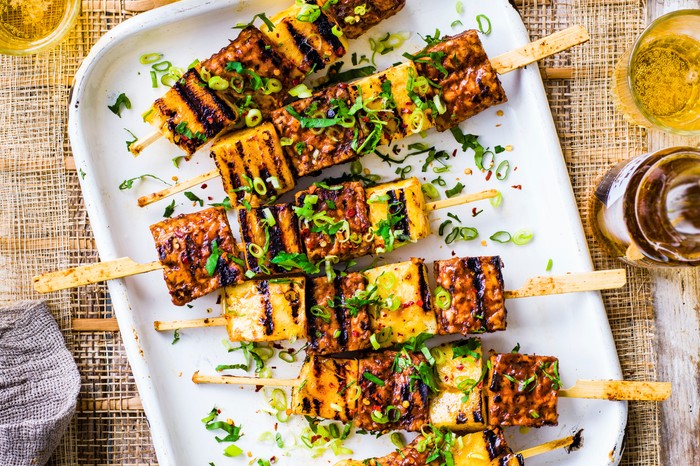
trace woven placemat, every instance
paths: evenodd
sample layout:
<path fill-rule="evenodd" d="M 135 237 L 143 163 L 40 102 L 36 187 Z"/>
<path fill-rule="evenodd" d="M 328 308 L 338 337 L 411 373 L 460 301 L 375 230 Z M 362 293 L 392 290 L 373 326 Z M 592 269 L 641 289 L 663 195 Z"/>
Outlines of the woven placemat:
<path fill-rule="evenodd" d="M 40 272 L 98 261 L 66 135 L 67 107 L 70 79 L 95 41 L 105 32 L 134 13 L 127 11 L 130 1 L 84 0 L 79 24 L 64 43 L 54 50 L 34 57 L 0 57 L 0 304 L 37 297 L 31 288 L 31 277 Z M 587 26 L 592 36 L 591 43 L 541 63 L 548 95 L 597 269 L 617 267 L 621 264 L 604 256 L 590 234 L 587 200 L 596 178 L 613 162 L 646 151 L 646 134 L 640 129 L 628 126 L 613 109 L 609 93 L 610 72 L 615 62 L 645 26 L 645 2 L 636 0 L 517 0 L 516 4 L 533 39 L 577 23 Z M 156 462 L 146 418 L 137 403 L 131 403 L 138 395 L 118 332 L 74 332 L 70 324 L 74 318 L 112 318 L 108 293 L 102 284 L 48 295 L 48 299 L 81 371 L 83 383 L 77 415 L 50 463 L 57 465 L 90 464 L 140 464 Z M 629 287 L 603 294 L 625 376 L 629 379 L 656 379 L 656 362 L 652 346 L 654 327 L 649 275 L 633 268 L 629 271 Z M 653 403 L 631 403 L 623 465 L 659 465 L 659 407 Z"/>

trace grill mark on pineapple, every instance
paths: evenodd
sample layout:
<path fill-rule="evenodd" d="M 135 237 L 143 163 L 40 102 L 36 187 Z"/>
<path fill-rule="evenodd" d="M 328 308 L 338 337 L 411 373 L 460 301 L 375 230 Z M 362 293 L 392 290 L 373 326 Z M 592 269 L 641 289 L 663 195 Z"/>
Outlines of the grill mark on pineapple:
<path fill-rule="evenodd" d="M 475 422 L 482 423 L 484 422 L 482 410 L 480 409 L 475 409 L 472 413 L 473 418 Z M 481 401 L 479 404 L 481 409 L 481 403 Z"/>
<path fill-rule="evenodd" d="M 197 95 L 190 86 L 199 86 L 195 83 L 191 83 L 185 78 L 184 84 L 180 84 L 182 80 L 178 80 L 172 88 L 180 97 L 188 108 L 192 111 L 198 122 L 202 125 L 205 135 L 209 138 L 213 137 L 224 128 L 224 118 L 231 120 L 235 120 L 236 116 L 228 106 L 212 92 L 205 87 L 199 88 L 204 92 L 208 93 L 212 99 L 214 105 L 204 104 L 202 96 Z"/>
<path fill-rule="evenodd" d="M 281 252 L 284 250 L 283 233 L 279 219 L 279 206 L 271 206 L 270 211 L 275 219 L 276 217 L 275 225 L 271 226 L 267 226 L 269 233 L 270 241 L 269 239 L 268 251 L 266 257 L 267 258 L 266 262 L 277 256 Z M 277 272 L 283 272 L 283 268 L 278 266 L 272 265 L 272 268 Z M 260 222 L 265 221 L 265 216 L 261 215 L 258 220 Z M 262 209 L 260 209 L 262 214 Z"/>
<path fill-rule="evenodd" d="M 290 290 L 288 292 L 292 299 L 286 298 L 291 308 L 291 314 L 295 324 L 299 324 L 299 312 L 301 305 L 301 301 L 299 298 L 299 291 L 297 291 L 296 282 L 292 282 L 289 286 Z"/>
<path fill-rule="evenodd" d="M 342 55 L 345 53 L 345 49 L 338 37 L 333 34 L 332 28 L 334 26 L 326 15 L 322 13 L 313 23 L 316 27 L 320 35 L 326 43 L 329 43 L 333 48 L 335 54 Z"/>
<path fill-rule="evenodd" d="M 324 336 L 318 335 L 319 331 L 317 325 L 317 317 L 312 314 L 310 310 L 313 306 L 318 305 L 314 291 L 315 290 L 314 281 L 315 280 L 311 279 L 306 281 L 307 309 L 307 332 L 310 349 L 317 352 L 319 349 L 319 340 Z"/>
<path fill-rule="evenodd" d="M 467 259 L 468 268 L 473 272 L 473 279 L 472 281 L 475 292 L 475 306 L 474 319 L 481 322 L 481 329 L 485 329 L 486 319 L 484 306 L 485 294 L 485 279 L 483 270 L 481 264 L 480 258 L 475 257 L 471 257 Z"/>
<path fill-rule="evenodd" d="M 385 193 L 389 196 L 389 200 L 387 204 L 388 217 L 391 215 L 395 215 L 403 210 L 403 214 L 395 225 L 391 227 L 392 233 L 398 230 L 402 230 L 404 235 L 408 234 L 409 227 L 406 220 L 405 209 L 405 197 L 402 198 L 402 192 L 397 198 L 396 191 L 390 190 Z M 399 207 L 395 206 L 399 203 Z"/>
<path fill-rule="evenodd" d="M 262 280 L 258 282 L 257 286 L 259 294 L 262 296 L 263 303 L 265 310 L 265 315 L 260 319 L 260 323 L 263 325 L 264 329 L 266 335 L 271 335 L 274 331 L 274 325 L 273 314 L 274 314 L 271 301 L 270 302 L 269 283 L 267 280 Z"/>
<path fill-rule="evenodd" d="M 317 72 L 325 67 L 325 63 L 317 51 L 307 42 L 306 38 L 293 27 L 293 25 L 288 22 L 283 22 L 276 26 L 279 27 L 286 27 L 295 44 L 295 45 L 302 55 L 302 63 L 306 63 L 309 68 L 313 68 Z"/>
<path fill-rule="evenodd" d="M 425 265 L 422 259 L 412 258 L 412 262 L 417 265 L 418 269 L 418 275 L 419 287 L 421 299 L 423 303 L 422 309 L 426 314 L 432 312 L 431 298 L 431 294 L 427 279 Z"/>
<path fill-rule="evenodd" d="M 342 306 L 334 306 L 334 312 L 340 333 L 337 339 L 338 346 L 343 351 L 347 351 L 348 335 L 348 328 L 349 324 L 347 318 L 347 310 Z M 346 297 L 343 295 L 340 274 L 336 274 L 333 285 L 335 292 L 335 298 L 344 303 Z"/>
<path fill-rule="evenodd" d="M 269 130 L 265 130 L 261 136 L 261 145 L 264 149 L 264 153 L 268 155 L 263 158 L 265 166 L 270 166 L 274 175 L 278 178 L 280 189 L 285 189 L 287 186 L 286 181 L 282 175 L 283 171 L 284 171 L 282 165 L 283 161 L 281 157 L 277 157 L 276 145 L 273 138 L 279 139 L 278 135 Z M 277 189 L 273 187 L 275 195 L 278 193 Z"/>
<path fill-rule="evenodd" d="M 245 251 L 245 257 L 248 264 L 248 268 L 257 274 L 259 271 L 259 265 L 257 259 L 250 252 L 248 245 L 254 242 L 251 233 L 251 229 L 249 220 L 249 215 L 254 215 L 253 211 L 249 212 L 244 209 L 239 209 L 239 221 L 242 241 L 246 244 Z"/>

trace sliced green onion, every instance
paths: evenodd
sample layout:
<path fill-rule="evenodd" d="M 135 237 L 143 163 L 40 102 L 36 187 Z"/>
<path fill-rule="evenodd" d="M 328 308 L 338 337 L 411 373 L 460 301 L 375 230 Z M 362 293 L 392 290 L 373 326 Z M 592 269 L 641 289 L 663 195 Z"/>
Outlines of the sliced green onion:
<path fill-rule="evenodd" d="M 357 160 L 354 160 L 350 165 L 350 173 L 354 175 L 358 175 L 362 173 L 363 169 L 361 162 Z"/>
<path fill-rule="evenodd" d="M 523 245 L 529 243 L 534 237 L 533 233 L 529 230 L 525 229 L 521 229 L 513 233 L 512 238 L 512 242 L 517 245 Z"/>
<path fill-rule="evenodd" d="M 510 242 L 512 238 L 511 234 L 506 231 L 499 231 L 495 233 L 489 238 L 492 240 L 501 243 L 506 243 Z"/>
<path fill-rule="evenodd" d="M 163 56 L 163 54 L 159 53 L 147 53 L 140 56 L 139 61 L 142 65 L 150 64 L 154 63 L 160 60 Z"/>
<path fill-rule="evenodd" d="M 280 92 L 282 89 L 282 84 L 278 79 L 274 78 L 270 78 L 267 83 L 265 91 L 266 94 L 275 93 Z"/>
<path fill-rule="evenodd" d="M 437 307 L 443 310 L 448 309 L 451 305 L 452 301 L 452 297 L 450 292 L 439 286 L 436 288 L 435 301 Z"/>
<path fill-rule="evenodd" d="M 416 134 L 422 131 L 425 121 L 425 114 L 420 108 L 416 108 L 410 116 L 409 121 L 409 129 L 412 133 Z"/>
<path fill-rule="evenodd" d="M 248 249 L 250 254 L 257 259 L 258 259 L 262 258 L 265 254 L 265 252 L 263 248 L 257 244 L 253 243 L 249 243 L 248 245 Z"/>
<path fill-rule="evenodd" d="M 307 98 L 312 96 L 312 93 L 306 85 L 302 83 L 294 87 L 288 91 L 289 94 L 294 97 L 303 98 Z"/>
<path fill-rule="evenodd" d="M 266 360 L 267 360 L 274 356 L 274 349 L 270 347 L 266 346 L 255 347 L 254 351 L 261 359 Z"/>
<path fill-rule="evenodd" d="M 496 178 L 499 180 L 505 180 L 508 176 L 510 172 L 510 165 L 508 160 L 503 160 L 499 165 L 496 171 Z"/>
<path fill-rule="evenodd" d="M 354 14 L 359 15 L 361 16 L 366 14 L 367 10 L 366 8 L 366 4 L 362 4 L 357 6 L 354 8 Z"/>
<path fill-rule="evenodd" d="M 268 194 L 267 193 L 267 186 L 263 180 L 259 177 L 255 177 L 253 180 L 253 187 L 257 194 L 262 195 Z"/>
<path fill-rule="evenodd" d="M 287 406 L 287 400 L 286 393 L 282 389 L 276 388 L 272 390 L 270 396 L 269 405 L 273 408 L 279 411 L 282 410 L 286 410 Z"/>
<path fill-rule="evenodd" d="M 284 410 L 279 410 L 275 416 L 278 421 L 284 423 L 288 422 L 290 418 L 289 414 L 287 413 L 286 409 Z"/>
<path fill-rule="evenodd" d="M 326 323 L 330 323 L 330 319 L 331 315 L 329 310 L 328 310 L 324 307 L 320 305 L 313 305 L 309 310 L 310 312 L 313 316 L 318 317 L 325 321 Z"/>
<path fill-rule="evenodd" d="M 337 24 L 333 26 L 331 31 L 336 37 L 340 37 L 343 35 L 343 31 L 339 28 Z"/>
<path fill-rule="evenodd" d="M 153 88 L 157 88 L 158 86 L 158 80 L 157 75 L 155 71 L 150 71 L 151 83 Z"/>
<path fill-rule="evenodd" d="M 263 211 L 264 217 L 265 215 L 265 220 L 268 226 L 274 226 L 276 225 L 276 221 L 274 217 L 274 216 L 269 208 L 264 208 Z"/>
<path fill-rule="evenodd" d="M 240 76 L 235 76 L 231 78 L 229 83 L 232 90 L 237 93 L 241 93 L 243 90 L 245 86 L 245 80 Z"/>
<path fill-rule="evenodd" d="M 503 199 L 502 193 L 499 191 L 495 197 L 491 198 L 490 197 L 489 203 L 494 207 L 500 207 L 502 203 Z"/>
<path fill-rule="evenodd" d="M 442 101 L 439 94 L 436 94 L 433 99 L 433 101 L 437 110 L 440 115 L 446 113 L 447 109 L 445 105 Z"/>
<path fill-rule="evenodd" d="M 468 227 L 461 227 L 459 230 L 461 240 L 467 240 L 465 241 L 473 240 L 477 238 L 479 234 L 477 229 L 476 228 Z"/>
<path fill-rule="evenodd" d="M 254 278 L 256 274 L 252 270 L 248 269 L 250 270 L 246 270 L 246 271 L 244 274 L 245 277 L 249 279 L 250 279 Z"/>
<path fill-rule="evenodd" d="M 156 71 L 162 72 L 166 72 L 167 71 L 172 67 L 172 63 L 169 61 L 161 61 L 163 62 L 159 62 L 152 65 L 152 69 Z"/>
<path fill-rule="evenodd" d="M 397 282 L 397 276 L 392 272 L 384 272 L 377 278 L 376 283 L 378 286 L 386 290 L 390 290 L 394 288 Z"/>
<path fill-rule="evenodd" d="M 372 334 L 370 337 L 370 342 L 374 350 L 377 350 L 381 348 L 381 344 L 377 341 L 377 334 Z"/>
<path fill-rule="evenodd" d="M 553 260 L 550 258 L 547 263 L 546 270 L 547 271 L 551 271 L 553 266 Z"/>
<path fill-rule="evenodd" d="M 462 14 L 464 10 L 463 3 L 460 1 L 459 0 L 456 4 L 456 11 L 458 14 Z"/>
<path fill-rule="evenodd" d="M 243 450 L 235 444 L 231 444 L 224 450 L 223 455 L 229 457 L 234 457 L 238 456 L 243 453 Z"/>
<path fill-rule="evenodd" d="M 280 145 L 284 147 L 285 146 L 290 146 L 294 144 L 294 143 L 293 139 L 286 137 L 284 137 L 280 139 Z"/>
<path fill-rule="evenodd" d="M 229 82 L 219 76 L 212 76 L 208 82 L 208 87 L 214 90 L 221 91 L 226 90 L 229 86 Z"/>
<path fill-rule="evenodd" d="M 318 5 L 302 3 L 300 10 L 296 17 L 299 21 L 312 23 L 318 19 L 321 13 L 321 11 Z"/>
<path fill-rule="evenodd" d="M 271 176 L 267 178 L 266 181 L 270 183 L 275 190 L 282 188 L 278 177 L 274 176 Z"/>
<path fill-rule="evenodd" d="M 385 299 L 384 306 L 391 311 L 394 311 L 398 310 L 402 303 L 400 299 L 393 295 L 391 295 Z"/>
<path fill-rule="evenodd" d="M 279 358 L 284 361 L 288 363 L 291 363 L 296 361 L 296 356 L 292 353 L 285 351 L 283 351 L 279 353 Z"/>
<path fill-rule="evenodd" d="M 258 125 L 262 122 L 262 114 L 260 110 L 252 108 L 254 109 L 249 109 L 247 113 L 245 118 L 245 122 L 248 127 L 254 127 Z"/>
<path fill-rule="evenodd" d="M 203 67 L 202 67 L 199 72 L 200 77 L 204 82 L 208 82 L 211 78 L 212 77 L 210 71 Z"/>
<path fill-rule="evenodd" d="M 171 87 L 177 82 L 179 78 L 174 76 L 169 73 L 165 73 L 167 74 L 162 75 L 160 81 L 164 86 Z"/>
<path fill-rule="evenodd" d="M 482 154 L 481 165 L 482 165 L 482 169 L 489 170 L 494 166 L 495 162 L 495 155 L 492 151 L 488 150 Z"/>
<path fill-rule="evenodd" d="M 476 16 L 476 20 L 478 25 L 478 28 L 480 32 L 486 35 L 490 34 L 491 30 L 491 24 L 490 20 L 486 15 L 480 14 Z M 486 29 L 483 29 L 485 25 Z"/>
<path fill-rule="evenodd" d="M 397 447 L 399 449 L 403 449 L 406 445 L 405 441 L 403 437 L 400 433 L 396 432 L 395 432 L 391 434 L 390 439 L 393 445 Z"/>
<path fill-rule="evenodd" d="M 363 372 L 363 377 L 376 385 L 381 387 L 385 386 L 385 382 L 373 374 L 368 371 Z"/>
<path fill-rule="evenodd" d="M 431 200 L 439 198 L 439 193 L 437 189 L 432 183 L 425 183 L 427 184 L 422 184 L 421 189 L 421 190 L 426 197 Z"/>

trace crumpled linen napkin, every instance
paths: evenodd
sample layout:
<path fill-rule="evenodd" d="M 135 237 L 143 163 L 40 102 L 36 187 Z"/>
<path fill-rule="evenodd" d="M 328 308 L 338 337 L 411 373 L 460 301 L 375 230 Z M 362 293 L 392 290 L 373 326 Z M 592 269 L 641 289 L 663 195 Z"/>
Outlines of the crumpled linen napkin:
<path fill-rule="evenodd" d="M 0 465 L 11 466 L 45 465 L 69 424 L 75 409 L 80 385 L 80 376 L 73 358 L 66 346 L 62 335 L 45 302 L 41 301 L 21 301 L 0 310 Z"/>

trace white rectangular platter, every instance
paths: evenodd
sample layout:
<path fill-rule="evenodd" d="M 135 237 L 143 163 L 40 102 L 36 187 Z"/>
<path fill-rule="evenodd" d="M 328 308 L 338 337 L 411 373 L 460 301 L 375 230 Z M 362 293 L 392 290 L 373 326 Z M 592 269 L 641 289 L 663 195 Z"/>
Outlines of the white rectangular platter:
<path fill-rule="evenodd" d="M 181 153 L 162 139 L 135 159 L 126 150 L 124 141 L 131 138 L 125 128 L 140 136 L 151 132 L 140 115 L 166 88 L 151 88 L 150 67 L 139 64 L 141 54 L 159 51 L 176 66 L 185 68 L 195 58 L 205 58 L 222 47 L 238 33 L 231 27 L 263 11 L 270 15 L 288 6 L 284 0 L 237 1 L 191 1 L 179 2 L 130 19 L 107 34 L 93 49 L 78 72 L 71 102 L 69 132 L 85 199 L 102 261 L 127 256 L 142 262 L 157 260 L 148 226 L 160 220 L 169 201 L 139 209 L 136 197 L 163 188 L 158 182 L 148 179 L 136 182 L 131 190 L 118 190 L 121 181 L 148 173 L 169 181 L 174 175 L 182 181 L 215 168 L 204 150 L 178 168 L 170 161 Z M 109 283 L 110 294 L 150 426 L 160 465 L 248 464 L 251 459 L 277 457 L 279 464 L 331 464 L 336 460 L 331 453 L 313 460 L 305 447 L 281 450 L 274 443 L 257 441 L 261 433 L 272 430 L 277 420 L 261 411 L 266 405 L 262 392 L 230 386 L 196 386 L 189 380 L 193 372 L 213 373 L 216 365 L 243 362 L 240 352 L 228 353 L 222 344 L 226 332 L 221 328 L 182 330 L 179 343 L 172 345 L 173 335 L 154 332 L 153 320 L 191 319 L 219 314 L 216 295 L 194 301 L 193 308 L 172 306 L 160 271 Z M 501 77 L 510 102 L 486 111 L 462 124 L 462 131 L 479 135 L 483 146 L 510 145 L 514 150 L 497 155 L 499 160 L 507 158 L 514 170 L 502 182 L 475 169 L 473 154 L 458 151 L 449 173 L 442 175 L 450 188 L 460 180 L 470 193 L 494 187 L 503 193 L 503 205 L 495 209 L 486 201 L 449 210 L 480 232 L 478 240 L 456 242 L 449 246 L 436 235 L 386 255 L 385 262 L 394 262 L 415 256 L 433 260 L 459 255 L 502 255 L 506 267 L 504 272 L 507 290 L 519 287 L 528 277 L 544 274 L 549 258 L 553 263 L 552 274 L 592 270 L 591 262 L 562 154 L 537 66 L 532 66 Z M 580 379 L 618 379 L 622 375 L 600 294 L 588 293 L 508 301 L 508 331 L 483 336 L 484 348 L 507 352 L 519 342 L 522 352 L 559 356 L 564 387 Z M 490 18 L 493 32 L 482 36 L 486 51 L 493 57 L 530 41 L 518 13 L 504 0 L 486 2 L 463 0 L 464 12 L 458 15 L 454 1 L 408 1 L 405 9 L 350 44 L 351 52 L 370 55 L 368 38 L 402 30 L 412 34 L 401 50 L 377 57 L 379 70 L 401 60 L 401 51 L 418 51 L 424 44 L 419 34 L 453 34 L 476 26 L 475 16 L 482 13 Z M 515 428 L 505 432 L 515 450 L 584 430 L 585 447 L 570 455 L 562 450 L 528 460 L 526 464 L 604 465 L 618 462 L 628 407 L 623 402 L 562 399 L 559 426 L 521 433 Z M 215 404 L 225 417 L 243 425 L 244 436 L 238 443 L 247 454 L 231 459 L 221 455 L 224 448 L 200 422 Z M 379 439 L 355 434 L 345 444 L 360 459 L 394 450 L 387 435 Z M 498 230 L 515 231 L 524 227 L 534 232 L 534 241 L 524 246 L 496 243 L 488 238 Z M 451 134 L 432 131 L 423 139 L 418 135 L 401 142 L 404 154 L 408 143 L 425 142 L 452 153 L 458 146 Z M 363 159 L 364 166 L 388 181 L 396 177 L 394 169 L 371 154 Z M 218 181 L 191 190 L 209 202 L 219 202 L 225 197 Z M 288 446 L 306 423 L 303 419 L 294 419 L 278 426 Z M 134 105 L 119 118 L 106 108 L 124 91 Z M 272 359 L 274 376 L 294 377 L 300 366 Z M 421 174 L 422 158 L 413 156 L 411 174 L 428 181 L 437 177 L 431 170 Z M 176 197 L 176 214 L 200 210 L 181 194 Z M 446 217 L 446 211 L 432 213 L 433 232 Z M 347 166 L 329 170 L 324 176 L 340 174 Z M 237 233 L 237 221 L 230 215 L 233 230 Z M 484 210 L 472 218 L 472 207 Z M 450 27 L 458 18 L 465 26 Z"/>

